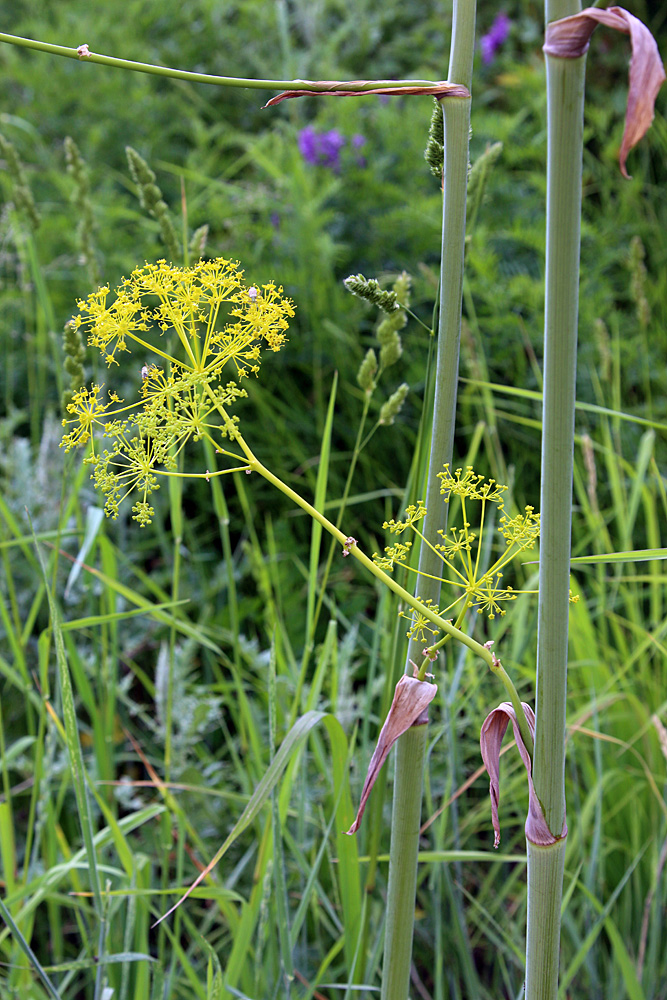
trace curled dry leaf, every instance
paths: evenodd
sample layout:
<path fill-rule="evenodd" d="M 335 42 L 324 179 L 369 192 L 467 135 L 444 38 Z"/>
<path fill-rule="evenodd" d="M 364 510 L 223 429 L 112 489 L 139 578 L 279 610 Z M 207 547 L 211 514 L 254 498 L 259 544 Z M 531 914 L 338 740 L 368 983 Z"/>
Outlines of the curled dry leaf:
<path fill-rule="evenodd" d="M 298 81 L 304 83 L 304 87 L 283 92 L 270 99 L 264 107 L 275 105 L 284 100 L 304 96 L 316 96 L 357 97 L 371 94 L 393 96 L 411 94 L 432 95 L 440 99 L 448 96 L 464 98 L 471 96 L 468 89 L 462 85 L 454 84 L 444 81 L 431 84 L 425 84 L 417 83 L 413 86 L 399 87 L 380 82 L 374 87 L 362 90 L 356 88 L 372 81 L 351 81 L 347 82 L 333 81 Z M 307 88 L 317 87 L 317 90 Z M 352 85 L 355 89 L 349 89 Z"/>
<path fill-rule="evenodd" d="M 529 808 L 525 826 L 526 839 L 539 846 L 549 846 L 567 835 L 567 827 L 565 823 L 560 838 L 555 837 L 549 829 L 533 785 L 531 758 L 521 736 L 514 708 L 510 702 L 504 702 L 488 715 L 482 726 L 480 737 L 481 754 L 490 779 L 490 793 L 494 834 L 494 847 L 498 847 L 500 842 L 500 829 L 498 815 L 499 791 L 499 759 L 501 746 L 508 724 L 512 722 L 515 740 L 522 760 L 526 769 L 529 786 Z M 535 718 L 533 710 L 529 705 L 521 703 L 532 737 L 535 732 Z"/>
<path fill-rule="evenodd" d="M 637 18 L 624 9 L 616 6 L 606 9 L 588 8 L 575 15 L 552 22 L 547 26 L 545 39 L 544 52 L 548 55 L 565 58 L 579 58 L 587 52 L 590 38 L 597 25 L 601 24 L 630 35 L 632 54 L 629 73 L 629 89 L 624 132 L 619 155 L 620 168 L 623 175 L 629 177 L 626 167 L 627 154 L 642 138 L 650 126 L 654 116 L 654 105 L 657 94 L 666 77 L 656 42 L 648 28 Z"/>
<path fill-rule="evenodd" d="M 357 832 L 371 791 L 383 764 L 396 740 L 413 725 L 425 724 L 427 720 L 425 711 L 437 692 L 437 686 L 404 674 L 396 686 L 393 700 L 386 720 L 381 730 L 376 747 L 371 759 L 362 791 L 359 808 L 355 819 L 347 834 L 351 835 Z"/>

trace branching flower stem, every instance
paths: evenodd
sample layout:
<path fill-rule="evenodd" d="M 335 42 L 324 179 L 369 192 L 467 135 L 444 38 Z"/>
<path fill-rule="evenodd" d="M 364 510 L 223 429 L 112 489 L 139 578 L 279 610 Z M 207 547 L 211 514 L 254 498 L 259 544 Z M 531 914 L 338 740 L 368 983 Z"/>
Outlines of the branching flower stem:
<path fill-rule="evenodd" d="M 402 601 L 429 620 L 446 634 L 446 638 L 454 638 L 470 649 L 482 659 L 503 684 L 515 708 L 521 704 L 520 699 L 514 685 L 498 659 L 488 647 L 474 639 L 449 621 L 435 613 L 376 565 L 356 544 L 349 544 L 347 536 L 314 507 L 271 472 L 248 450 L 248 468 L 258 473 L 317 521 L 335 538 L 345 547 L 349 546 L 349 552 L 362 566 L 396 594 Z M 526 723 L 524 738 L 528 747 L 532 748 L 532 739 Z M 425 657 L 420 672 L 423 676 L 430 661 L 430 657 Z M 517 711 L 518 719 L 523 719 L 523 711 Z M 245 453 L 245 442 L 238 441 Z"/>
<path fill-rule="evenodd" d="M 258 473 L 316 521 L 343 546 L 343 550 L 358 561 L 364 568 L 391 590 L 406 604 L 433 623 L 437 628 L 445 633 L 445 638 L 454 638 L 470 649 L 483 660 L 504 686 L 515 708 L 520 708 L 520 699 L 511 679 L 489 647 L 472 638 L 450 621 L 443 618 L 404 588 L 380 568 L 359 548 L 358 544 L 299 494 L 291 488 L 259 461 L 239 431 L 235 429 L 234 438 L 247 460 L 244 471 Z M 223 408 L 218 404 L 209 387 L 207 387 L 225 423 L 230 424 L 230 418 Z M 522 726 L 522 734 L 528 747 L 532 748 L 532 739 L 526 723 L 525 734 Z M 427 655 L 423 661 L 419 672 L 422 679 L 431 660 Z M 517 711 L 517 716 L 525 722 L 522 711 Z M 444 638 L 437 645 L 442 645 Z"/>

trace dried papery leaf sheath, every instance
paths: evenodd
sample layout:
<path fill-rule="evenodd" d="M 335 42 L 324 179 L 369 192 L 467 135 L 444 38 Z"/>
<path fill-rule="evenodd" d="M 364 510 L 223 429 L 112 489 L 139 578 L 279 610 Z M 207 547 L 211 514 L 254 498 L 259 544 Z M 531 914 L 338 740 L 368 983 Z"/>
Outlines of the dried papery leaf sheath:
<path fill-rule="evenodd" d="M 399 737 L 413 725 L 426 724 L 427 719 L 419 720 L 438 691 L 435 685 L 404 674 L 396 685 L 394 696 L 387 718 L 381 730 L 376 747 L 371 759 L 362 791 L 359 808 L 355 820 L 346 834 L 351 835 L 357 832 L 369 797 L 378 775 L 393 745 Z"/>
<path fill-rule="evenodd" d="M 494 847 L 498 847 L 500 842 L 500 830 L 498 814 L 499 792 L 499 759 L 501 746 L 508 724 L 512 722 L 515 740 L 528 777 L 529 787 L 529 808 L 525 826 L 526 839 L 538 846 L 550 846 L 567 835 L 567 827 L 565 823 L 560 837 L 555 837 L 549 829 L 533 785 L 531 758 L 521 736 L 515 711 L 511 703 L 505 701 L 488 715 L 482 726 L 480 737 L 481 754 L 490 779 L 490 793 L 494 834 Z M 531 707 L 525 703 L 521 703 L 532 737 L 535 733 L 535 716 Z"/>
<path fill-rule="evenodd" d="M 470 94 L 467 88 L 461 85 L 443 81 L 429 85 L 416 85 L 412 87 L 403 87 L 379 86 L 364 90 L 349 90 L 350 83 L 357 85 L 372 81 L 353 81 L 349 83 L 333 81 L 317 81 L 317 86 L 329 88 L 316 91 L 308 89 L 294 89 L 281 93 L 270 99 L 264 107 L 274 106 L 284 100 L 304 96 L 318 96 L 355 97 L 373 94 L 377 95 L 396 96 L 409 94 L 426 95 L 432 95 L 439 99 L 450 97 L 469 98 Z M 305 81 L 309 86 L 313 86 L 312 81 Z"/>
<path fill-rule="evenodd" d="M 612 7 L 607 10 L 594 8 L 588 8 L 575 15 L 550 23 L 546 30 L 544 52 L 548 55 L 563 58 L 579 58 L 587 52 L 591 36 L 598 23 L 630 35 L 632 51 L 629 74 L 629 90 L 624 131 L 619 157 L 621 173 L 627 178 L 626 162 L 628 153 L 644 136 L 653 121 L 655 100 L 659 90 L 666 77 L 656 42 L 648 28 L 637 18 L 621 7 Z"/>

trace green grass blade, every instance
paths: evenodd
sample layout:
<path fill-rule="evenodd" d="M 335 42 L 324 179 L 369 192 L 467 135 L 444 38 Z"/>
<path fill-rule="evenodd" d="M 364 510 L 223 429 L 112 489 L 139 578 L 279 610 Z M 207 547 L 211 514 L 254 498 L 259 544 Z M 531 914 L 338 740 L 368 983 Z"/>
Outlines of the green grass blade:
<path fill-rule="evenodd" d="M 154 617 L 156 621 L 174 628 L 178 632 L 195 640 L 216 654 L 221 655 L 222 651 L 201 629 L 184 619 L 169 615 L 158 609 L 163 603 L 171 603 L 167 600 L 155 605 L 134 590 L 93 567 L 85 564 L 84 569 L 104 585 L 124 598 L 133 605 Z"/>
<path fill-rule="evenodd" d="M 49 993 L 56 1000 L 62 1000 L 61 995 L 52 983 L 44 969 L 13 919 L 9 910 L 2 899 L 0 897 L 0 913 L 11 931 L 18 945 L 25 954 Z"/>
<path fill-rule="evenodd" d="M 293 967 L 290 931 L 289 910 L 283 841 L 278 796 L 275 785 L 271 792 L 271 810 L 273 845 L 273 873 L 277 916 L 279 949 L 282 969 L 282 974 L 286 1000 L 290 999 L 293 976 Z M 269 669 L 269 734 L 271 758 L 275 759 L 276 720 L 277 714 L 275 641 L 272 645 Z"/>
<path fill-rule="evenodd" d="M 76 581 L 81 571 L 84 561 L 98 534 L 100 527 L 104 520 L 104 509 L 94 506 L 90 506 L 86 513 L 86 522 L 84 536 L 72 567 L 70 571 L 65 589 L 65 599 L 69 594 L 70 590 Z"/>
<path fill-rule="evenodd" d="M 657 421 L 590 403 L 579 401 L 575 403 L 575 411 L 611 417 L 621 421 L 625 421 L 657 430 L 667 431 L 667 424 Z M 483 389 L 487 388 L 502 395 L 527 399 L 536 402 L 541 402 L 543 397 L 541 392 L 510 385 L 486 382 L 476 379 L 461 377 L 460 381 Z"/>
<path fill-rule="evenodd" d="M 623 551 L 610 553 L 592 554 L 585 556 L 571 557 L 571 564 L 598 564 L 632 562 L 640 562 L 667 559 L 667 548 L 660 548 Z"/>
<path fill-rule="evenodd" d="M 325 506 L 331 451 L 331 438 L 338 380 L 338 375 L 336 371 L 333 379 L 324 427 L 321 439 L 320 452 L 314 500 L 314 505 L 318 511 L 323 511 Z M 309 566 L 309 583 L 307 599 L 307 610 L 305 634 L 311 636 L 314 611 L 317 593 L 317 581 L 322 532 L 322 527 L 317 521 L 312 520 Z"/>
<path fill-rule="evenodd" d="M 97 870 L 97 857 L 93 841 L 93 827 L 86 783 L 84 763 L 79 736 L 74 697 L 61 626 L 61 617 L 46 576 L 46 569 L 37 543 L 34 543 L 42 571 L 50 613 L 52 634 L 55 648 L 62 704 L 66 743 L 72 774 L 72 779 L 83 838 L 90 869 L 90 878 L 98 917 L 102 919 L 102 902 L 99 877 Z"/>
<path fill-rule="evenodd" d="M 254 821 L 268 797 L 280 778 L 292 755 L 302 746 L 312 729 L 327 716 L 324 712 L 308 712 L 297 721 L 286 736 L 277 753 L 257 787 L 248 804 L 226 839 L 204 870 L 191 885 L 178 903 L 164 914 L 156 923 L 161 923 L 185 900 L 190 893 L 210 872 L 214 868 L 241 833 Z"/>

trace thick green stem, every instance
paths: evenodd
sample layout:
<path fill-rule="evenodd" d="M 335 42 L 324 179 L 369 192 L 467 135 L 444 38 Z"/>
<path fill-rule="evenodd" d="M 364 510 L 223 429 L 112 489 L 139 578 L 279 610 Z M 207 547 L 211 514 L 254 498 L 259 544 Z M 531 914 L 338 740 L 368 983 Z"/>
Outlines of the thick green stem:
<path fill-rule="evenodd" d="M 526 952 L 526 980 L 525 999 L 548 1000 L 557 996 L 559 961 L 560 927 L 560 916 L 566 840 L 563 838 L 552 845 L 543 847 L 527 842 L 528 875 L 527 916 L 528 933 Z M 539 930 L 539 934 L 530 932 L 531 928 Z"/>
<path fill-rule="evenodd" d="M 432 439 L 426 495 L 427 516 L 424 526 L 425 537 L 433 543 L 438 539 L 437 530 L 446 528 L 447 505 L 441 503 L 436 472 L 452 460 L 457 391 L 465 238 L 468 155 L 471 100 L 442 101 L 445 138 L 439 332 Z M 419 827 L 427 725 L 421 725 L 410 730 L 399 739 L 396 750 L 396 775 L 393 806 L 383 972 L 381 1000 L 406 1000 L 408 993 L 414 919 Z M 475 0 L 454 0 L 450 62 L 451 79 L 466 86 L 470 91 L 474 50 Z M 419 560 L 419 572 L 438 577 L 438 558 L 429 545 L 422 543 Z M 425 576 L 418 578 L 418 592 L 422 598 L 439 602 L 440 582 Z M 419 655 L 419 646 L 410 642 L 406 672 L 410 671 L 410 661 Z M 410 788 L 409 799 L 403 792 Z"/>
<path fill-rule="evenodd" d="M 385 942 L 392 942 L 389 949 L 385 943 L 382 996 L 383 1000 L 405 1000 L 409 994 L 409 988 L 417 878 L 417 864 L 405 864 L 405 858 L 418 855 L 424 761 L 428 730 L 428 724 L 412 726 L 399 740 L 401 755 L 397 757 L 393 797 L 391 839 L 392 849 L 390 853 Z M 395 850 L 395 845 L 400 845 L 400 850 Z"/>
<path fill-rule="evenodd" d="M 534 781 L 551 832 L 560 835 L 565 813 L 564 786 L 564 754 L 566 679 L 569 602 L 571 513 L 574 439 L 574 414 L 576 367 L 583 124 L 584 59 L 570 60 L 547 57 L 549 108 L 549 152 L 547 194 L 547 236 L 541 508 L 537 697 Z"/>
<path fill-rule="evenodd" d="M 540 555 L 536 727 L 533 772 L 535 788 L 553 836 L 561 837 L 565 820 L 564 764 L 571 523 L 577 335 L 585 58 L 565 59 L 547 56 L 548 134 L 546 281 Z M 528 844 L 528 903 L 526 1000 L 556 1000 L 558 989 L 558 960 L 560 936 L 560 910 L 565 844 L 564 840 L 544 849 Z M 579 5 L 571 0 L 554 0 L 547 4 L 547 20 L 577 12 Z"/>

